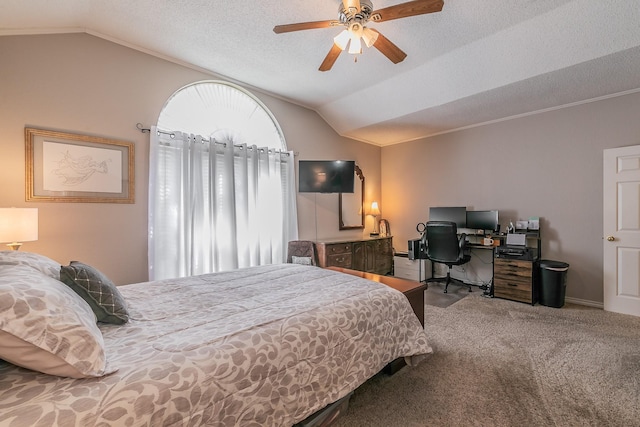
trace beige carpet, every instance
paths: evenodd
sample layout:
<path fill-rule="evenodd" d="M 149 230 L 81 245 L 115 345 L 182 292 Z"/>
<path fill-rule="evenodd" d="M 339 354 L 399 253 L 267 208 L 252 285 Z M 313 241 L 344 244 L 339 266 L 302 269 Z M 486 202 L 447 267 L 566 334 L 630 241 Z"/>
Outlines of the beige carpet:
<path fill-rule="evenodd" d="M 479 291 L 445 308 L 426 305 L 426 328 L 434 353 L 416 368 L 406 367 L 393 376 L 377 375 L 359 388 L 351 399 L 346 415 L 338 420 L 337 426 L 403 426 L 640 426 L 640 318 L 606 312 L 598 309 L 568 304 L 560 309 L 481 297 Z"/>
<path fill-rule="evenodd" d="M 472 287 L 472 292 L 469 292 L 468 286 L 464 286 L 457 283 L 451 283 L 448 288 L 448 292 L 444 294 L 445 283 L 441 282 L 430 282 L 425 293 L 425 300 L 426 306 L 434 306 L 444 308 L 455 303 L 465 297 L 474 294 L 479 295 L 483 295 L 483 290 L 477 287 Z"/>

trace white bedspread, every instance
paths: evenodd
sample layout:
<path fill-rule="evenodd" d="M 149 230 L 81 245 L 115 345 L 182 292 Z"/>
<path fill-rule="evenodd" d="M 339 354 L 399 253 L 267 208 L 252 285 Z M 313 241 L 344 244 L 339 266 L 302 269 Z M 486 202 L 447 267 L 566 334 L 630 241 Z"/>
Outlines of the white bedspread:
<path fill-rule="evenodd" d="M 95 379 L 74 379 L 55 377 L 26 370 L 0 361 L 0 426 L 290 426 L 349 393 L 396 358 L 406 356 L 410 363 L 431 352 L 424 331 L 403 294 L 379 283 L 315 267 L 285 264 L 251 268 L 186 278 L 128 285 L 119 288 L 128 303 L 132 321 L 124 325 L 101 325 L 110 367 L 119 369 L 114 374 Z"/>

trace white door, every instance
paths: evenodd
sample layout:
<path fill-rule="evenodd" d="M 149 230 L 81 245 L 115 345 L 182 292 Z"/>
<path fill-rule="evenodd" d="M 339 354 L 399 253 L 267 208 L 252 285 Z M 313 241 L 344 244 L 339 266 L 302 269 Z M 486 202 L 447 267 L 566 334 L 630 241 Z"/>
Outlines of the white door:
<path fill-rule="evenodd" d="M 604 208 L 603 212 L 604 292 L 604 310 L 640 316 L 640 145 L 604 150 L 603 180 L 604 184 L 603 193 Z"/>

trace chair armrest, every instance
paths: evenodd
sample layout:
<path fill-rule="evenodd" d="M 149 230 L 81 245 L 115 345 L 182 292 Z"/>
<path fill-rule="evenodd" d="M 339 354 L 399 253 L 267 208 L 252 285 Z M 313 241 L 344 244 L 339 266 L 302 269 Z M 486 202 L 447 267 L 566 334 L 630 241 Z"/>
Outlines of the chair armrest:
<path fill-rule="evenodd" d="M 460 250 L 463 250 L 467 245 L 466 233 L 461 233 L 459 239 L 459 246 Z"/>
<path fill-rule="evenodd" d="M 463 258 L 463 256 L 469 254 L 471 250 L 472 249 L 468 246 L 468 242 L 466 233 L 461 233 L 459 239 L 459 250 L 460 258 Z"/>

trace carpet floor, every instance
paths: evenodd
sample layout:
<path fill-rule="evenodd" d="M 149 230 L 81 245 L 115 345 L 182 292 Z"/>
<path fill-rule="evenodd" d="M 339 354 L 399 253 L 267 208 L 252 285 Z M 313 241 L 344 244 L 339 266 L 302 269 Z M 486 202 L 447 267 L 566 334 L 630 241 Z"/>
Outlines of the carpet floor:
<path fill-rule="evenodd" d="M 560 309 L 483 297 L 475 291 L 445 307 L 426 305 L 425 328 L 434 352 L 417 367 L 405 367 L 393 376 L 378 374 L 357 389 L 351 399 L 346 414 L 336 422 L 336 426 L 403 426 L 640 426 L 640 318 L 607 312 L 599 309 L 569 304 Z"/>
<path fill-rule="evenodd" d="M 425 292 L 425 307 L 433 306 L 445 308 L 457 302 L 466 296 L 475 294 L 480 296 L 484 292 L 477 287 L 472 287 L 472 292 L 469 292 L 468 286 L 461 285 L 453 282 L 448 286 L 447 293 L 444 293 L 445 283 L 441 282 L 430 282 L 426 291 Z"/>

